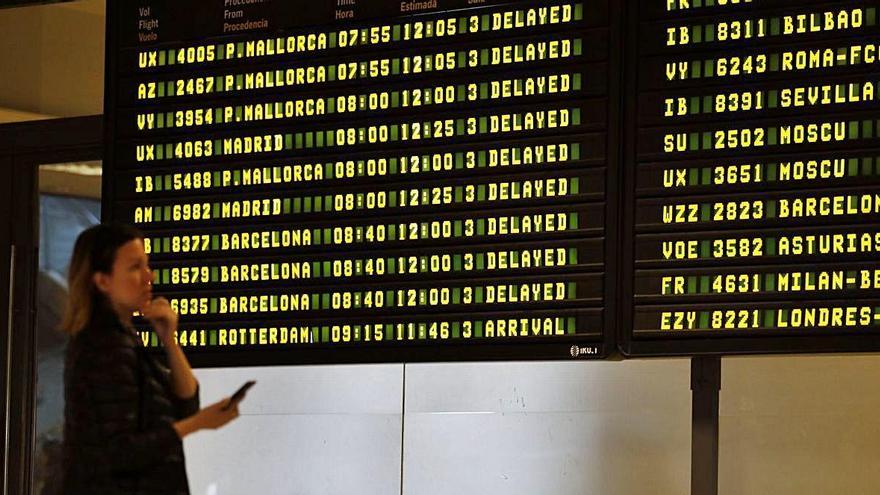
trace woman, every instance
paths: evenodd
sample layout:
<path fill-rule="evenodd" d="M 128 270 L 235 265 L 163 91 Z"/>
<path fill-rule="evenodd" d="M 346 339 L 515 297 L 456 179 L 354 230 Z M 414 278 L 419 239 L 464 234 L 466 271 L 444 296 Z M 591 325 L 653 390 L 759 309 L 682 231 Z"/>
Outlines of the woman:
<path fill-rule="evenodd" d="M 142 233 L 131 227 L 113 224 L 95 226 L 83 232 L 76 241 L 69 271 L 69 295 L 62 326 L 70 336 L 65 365 L 64 494 L 189 494 L 181 439 L 195 431 L 221 427 L 238 416 L 237 404 L 225 409 L 226 399 L 200 410 L 198 385 L 187 360 L 174 338 L 179 317 L 164 298 L 153 299 L 151 288 L 153 278 L 144 249 Z M 144 347 L 130 320 L 138 310 L 152 326 L 163 346 L 167 367 Z"/>

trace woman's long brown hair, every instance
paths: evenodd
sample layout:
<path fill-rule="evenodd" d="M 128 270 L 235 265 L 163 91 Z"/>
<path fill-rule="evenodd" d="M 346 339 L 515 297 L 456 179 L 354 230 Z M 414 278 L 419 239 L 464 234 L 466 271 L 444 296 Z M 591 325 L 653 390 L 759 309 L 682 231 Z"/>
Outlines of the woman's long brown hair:
<path fill-rule="evenodd" d="M 98 272 L 111 274 L 117 251 L 123 245 L 135 239 L 143 239 L 143 234 L 133 227 L 123 224 L 99 224 L 83 231 L 76 240 L 71 259 L 68 277 L 68 295 L 60 329 L 71 336 L 75 336 L 89 324 L 95 311 L 96 306 L 105 298 L 98 290 L 94 283 L 94 274 Z"/>

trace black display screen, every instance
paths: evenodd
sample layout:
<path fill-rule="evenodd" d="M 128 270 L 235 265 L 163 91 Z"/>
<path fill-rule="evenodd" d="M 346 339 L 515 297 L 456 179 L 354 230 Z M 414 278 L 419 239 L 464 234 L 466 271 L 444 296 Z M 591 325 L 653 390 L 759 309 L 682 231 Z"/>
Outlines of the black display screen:
<path fill-rule="evenodd" d="M 672 0 L 629 2 L 625 142 L 622 286 L 622 350 L 631 355 L 674 355 L 791 352 L 867 351 L 880 349 L 880 149 L 878 4 L 869 1 L 815 2 L 782 0 Z"/>
<path fill-rule="evenodd" d="M 354 0 L 323 2 L 167 1 L 108 2 L 104 219 L 131 223 L 146 232 L 145 246 L 156 274 L 154 293 L 167 297 L 180 315 L 179 341 L 196 365 L 234 365 L 441 360 L 599 358 L 609 353 L 615 335 L 619 125 L 620 39 L 618 7 L 605 0 L 536 2 L 450 1 L 397 2 Z M 144 343 L 156 347 L 158 339 L 145 328 Z"/>

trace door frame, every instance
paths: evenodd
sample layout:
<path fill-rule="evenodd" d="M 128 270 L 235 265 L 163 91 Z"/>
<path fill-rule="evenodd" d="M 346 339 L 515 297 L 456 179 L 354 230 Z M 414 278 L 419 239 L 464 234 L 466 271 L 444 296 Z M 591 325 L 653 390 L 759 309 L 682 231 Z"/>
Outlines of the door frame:
<path fill-rule="evenodd" d="M 0 330 L 0 416 L 3 422 L 0 428 L 4 448 L 1 454 L 0 494 L 30 494 L 32 489 L 33 455 L 35 440 L 35 404 L 36 378 L 35 346 L 36 280 L 39 258 L 39 207 L 38 174 L 40 164 L 101 160 L 103 155 L 103 116 L 94 116 L 56 119 L 0 125 Z"/>

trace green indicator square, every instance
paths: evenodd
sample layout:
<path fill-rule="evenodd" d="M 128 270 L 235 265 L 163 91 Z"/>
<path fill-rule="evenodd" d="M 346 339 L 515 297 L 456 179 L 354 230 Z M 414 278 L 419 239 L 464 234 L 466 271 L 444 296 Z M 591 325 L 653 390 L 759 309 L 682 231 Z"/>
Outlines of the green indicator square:
<path fill-rule="evenodd" d="M 214 121 L 220 123 L 224 122 L 223 121 L 223 112 L 221 108 L 217 107 L 214 111 Z"/>
<path fill-rule="evenodd" d="M 166 65 L 166 57 L 167 55 L 165 51 L 160 51 L 158 54 L 158 66 L 162 66 Z"/>
<path fill-rule="evenodd" d="M 573 79 L 572 85 L 574 90 L 576 91 L 580 91 L 581 89 L 581 74 L 579 73 L 575 73 L 577 74 L 574 74 L 572 79 Z"/>
<path fill-rule="evenodd" d="M 762 322 L 764 326 L 770 326 L 774 327 L 777 326 L 776 310 L 764 310 L 764 318 L 763 322 Z"/>
<path fill-rule="evenodd" d="M 579 21 L 583 19 L 583 5 L 579 3 L 575 5 L 574 12 L 574 19 L 575 21 Z"/>
<path fill-rule="evenodd" d="M 397 158 L 393 158 L 389 161 L 389 165 L 390 175 L 394 175 L 398 174 L 398 162 Z"/>
<path fill-rule="evenodd" d="M 580 56 L 582 53 L 582 39 L 579 38 L 574 40 L 574 56 Z"/>
<path fill-rule="evenodd" d="M 210 313 L 216 313 L 217 311 L 217 298 L 210 298 Z"/>
<path fill-rule="evenodd" d="M 322 202 L 323 197 L 321 196 L 317 196 L 313 198 L 313 207 L 315 212 L 321 212 L 323 209 L 323 200 Z"/>
<path fill-rule="evenodd" d="M 687 294 L 693 294 L 698 292 L 698 278 L 695 276 L 690 276 L 687 280 L 688 285 L 687 290 Z M 699 279 L 700 284 L 704 287 L 700 292 L 705 292 L 705 290 L 708 286 L 708 276 L 704 276 Z"/>
<path fill-rule="evenodd" d="M 168 64 L 171 65 L 175 65 L 176 63 L 176 55 L 177 51 L 174 49 L 170 49 L 168 52 Z"/>
<path fill-rule="evenodd" d="M 295 148 L 298 149 L 302 149 L 303 145 L 303 134 L 299 132 L 295 134 Z"/>
<path fill-rule="evenodd" d="M 707 42 L 711 42 L 715 40 L 715 37 L 716 25 L 712 24 L 706 26 L 706 37 L 705 41 Z"/>
<path fill-rule="evenodd" d="M 385 293 L 385 301 L 391 301 L 393 306 L 395 292 L 392 290 L 386 290 Z"/>
<path fill-rule="evenodd" d="M 397 240 L 397 225 L 392 223 L 389 227 L 389 238 L 392 242 Z"/>
<path fill-rule="evenodd" d="M 460 255 L 455 255 L 453 258 L 453 271 L 454 271 L 458 272 L 462 270 L 462 256 Z M 456 230 L 458 230 L 457 227 Z M 455 235 L 458 236 L 458 234 Z"/>
<path fill-rule="evenodd" d="M 702 169 L 701 174 L 702 176 L 700 182 L 701 185 L 710 185 L 712 180 L 712 170 L 708 167 Z M 698 169 L 691 169 L 695 176 L 697 172 L 698 174 Z M 698 181 L 694 180 L 690 184 L 694 184 Z"/>
<path fill-rule="evenodd" d="M 479 131 L 482 135 L 483 134 L 488 132 L 488 118 L 486 117 L 480 117 L 479 122 Z"/>
<path fill-rule="evenodd" d="M 770 55 L 769 66 L 770 72 L 774 72 L 778 71 L 779 67 L 779 61 L 778 54 L 774 54 L 776 53 Z"/>
<path fill-rule="evenodd" d="M 778 36 L 780 33 L 780 19 L 777 17 L 773 17 L 775 18 L 771 18 L 770 25 L 770 35 L 773 36 Z"/>
<path fill-rule="evenodd" d="M 458 27 L 457 31 L 463 33 L 467 32 L 467 19 L 466 17 L 462 17 L 458 19 Z"/>
<path fill-rule="evenodd" d="M 335 48 L 337 45 L 337 33 L 335 32 L 331 32 L 329 36 L 328 43 L 328 47 L 331 48 Z"/>
<path fill-rule="evenodd" d="M 700 146 L 700 137 L 701 137 L 699 133 L 690 133 L 689 138 L 689 150 L 694 151 L 701 149 Z M 702 145 L 703 149 L 711 149 L 712 143 L 711 134 L 707 132 L 702 134 Z"/>
<path fill-rule="evenodd" d="M 476 262 L 476 266 L 477 270 L 484 270 L 485 268 L 485 256 L 481 255 L 477 257 Z"/>
<path fill-rule="evenodd" d="M 456 126 L 456 134 L 459 135 L 464 135 L 464 130 L 465 132 L 464 125 L 464 121 L 461 119 L 457 119 Z"/>
<path fill-rule="evenodd" d="M 467 61 L 467 56 L 465 52 L 464 51 L 460 51 L 459 53 L 458 51 L 458 57 L 457 66 L 460 67 L 466 67 Z"/>
<path fill-rule="evenodd" d="M 766 204 L 768 218 L 776 218 L 776 212 L 777 202 L 774 200 L 769 200 Z"/>
<path fill-rule="evenodd" d="M 568 264 L 571 265 L 577 265 L 578 263 L 578 249 L 576 248 L 569 248 L 568 253 L 568 259 L 569 257 Z"/>
<path fill-rule="evenodd" d="M 700 205 L 700 221 L 706 222 L 710 221 L 711 216 L 710 205 L 705 203 Z"/>
<path fill-rule="evenodd" d="M 485 221 L 484 219 L 480 219 L 478 220 L 477 221 L 477 236 L 481 236 L 485 235 Z"/>
<path fill-rule="evenodd" d="M 765 243 L 767 247 L 767 252 L 769 256 L 775 256 L 776 254 L 776 238 L 766 238 Z"/>
<path fill-rule="evenodd" d="M 390 140 L 395 142 L 399 140 L 399 125 L 395 125 L 390 126 Z M 396 168 L 396 163 L 395 166 Z"/>
<path fill-rule="evenodd" d="M 157 85 L 158 93 L 158 97 L 164 97 L 166 93 L 166 85 L 159 82 Z M 169 89 L 172 87 L 170 81 L 167 86 Z"/>
<path fill-rule="evenodd" d="M 702 30 L 700 26 L 694 26 L 692 36 L 693 41 L 696 43 L 700 43 L 703 41 L 702 38 Z"/>
<path fill-rule="evenodd" d="M 293 135 L 291 134 L 285 134 L 284 137 L 284 149 L 289 150 L 293 149 Z"/>
<path fill-rule="evenodd" d="M 398 91 L 393 91 L 391 95 L 391 107 L 394 108 L 398 108 L 400 103 L 400 92 Z"/>
<path fill-rule="evenodd" d="M 701 241 L 700 244 L 700 258 L 709 258 L 710 256 L 710 243 L 707 241 Z"/>
<path fill-rule="evenodd" d="M 316 145 L 319 149 L 325 146 L 324 132 L 318 132 L 316 135 Z"/>
<path fill-rule="evenodd" d="M 388 257 L 386 262 L 389 268 L 389 274 L 395 274 L 397 273 L 396 258 L 392 257 Z"/>
<path fill-rule="evenodd" d="M 306 197 L 302 199 L 304 204 L 303 207 L 303 211 L 308 213 L 312 211 L 312 198 L 310 197 Z"/>
<path fill-rule="evenodd" d="M 290 214 L 291 212 L 291 199 L 286 197 L 283 201 L 283 213 L 286 214 Z"/>
<path fill-rule="evenodd" d="M 477 287 L 475 291 L 475 301 L 477 304 L 481 304 L 484 302 L 483 287 Z"/>
<path fill-rule="evenodd" d="M 704 73 L 704 77 L 713 77 L 715 74 L 715 60 L 709 60 L 705 61 Z"/>
<path fill-rule="evenodd" d="M 477 200 L 481 202 L 486 200 L 486 185 L 482 184 L 478 186 L 477 196 Z"/>
<path fill-rule="evenodd" d="M 164 155 L 170 159 L 173 155 L 173 146 L 170 142 L 165 145 L 165 151 Z M 161 149 L 161 145 L 159 145 L 160 150 Z M 160 153 L 161 155 L 161 150 Z"/>
<path fill-rule="evenodd" d="M 162 208 L 158 214 L 164 221 L 170 221 L 172 217 L 171 211 L 171 207 L 169 206 L 164 206 L 166 207 Z"/>
<path fill-rule="evenodd" d="M 159 345 L 158 340 L 157 334 L 153 332 L 153 333 L 150 334 L 150 343 L 151 347 L 156 347 Z"/>
<path fill-rule="evenodd" d="M 463 201 L 463 192 L 461 187 L 460 186 L 455 188 L 454 200 L 457 204 Z"/>
<path fill-rule="evenodd" d="M 572 113 L 573 113 L 572 121 L 573 125 L 577 126 L 581 124 L 581 112 L 579 108 L 574 108 Z"/>
<path fill-rule="evenodd" d="M 161 144 L 156 147 L 157 154 L 156 152 L 156 157 L 159 161 L 160 160 L 164 159 L 164 148 Z"/>
<path fill-rule="evenodd" d="M 869 120 L 862 121 L 862 138 L 872 138 L 874 134 L 874 130 L 873 121 Z"/>
<path fill-rule="evenodd" d="M 850 121 L 848 128 L 848 139 L 858 139 L 859 135 L 859 122 L 855 121 Z"/>
<path fill-rule="evenodd" d="M 776 108 L 778 103 L 778 90 L 770 90 L 768 93 L 768 107 L 771 108 Z"/>
<path fill-rule="evenodd" d="M 324 326 L 322 327 L 321 328 L 321 340 L 319 340 L 323 343 L 330 342 L 330 335 L 329 328 L 328 326 Z"/>
<path fill-rule="evenodd" d="M 771 273 L 767 273 L 764 277 L 764 290 L 770 292 L 775 292 L 775 275 Z"/>
<path fill-rule="evenodd" d="M 398 195 L 396 191 L 391 191 L 390 198 L 390 205 L 393 209 L 394 208 L 398 207 Z"/>
<path fill-rule="evenodd" d="M 770 181 L 776 181 L 777 179 L 777 164 L 775 163 L 769 163 L 767 166 L 767 176 Z"/>
<path fill-rule="evenodd" d="M 335 131 L 331 130 L 328 130 L 323 132 L 327 133 L 326 134 L 325 140 L 327 144 L 328 147 L 332 147 L 336 145 L 335 140 L 335 135 L 336 135 Z"/>
<path fill-rule="evenodd" d="M 314 144 L 314 133 L 310 131 L 305 134 L 305 147 L 308 148 L 312 148 Z"/>
<path fill-rule="evenodd" d="M 569 216 L 570 217 L 569 222 L 573 231 L 578 229 L 579 217 L 577 213 L 570 213 Z"/>
<path fill-rule="evenodd" d="M 697 60 L 698 61 L 694 61 L 691 65 L 691 78 L 699 78 L 701 73 L 702 65 L 701 61 Z"/>
<path fill-rule="evenodd" d="M 480 151 L 477 156 L 477 166 L 480 168 L 484 168 L 488 165 L 487 158 L 487 153 L 484 151 Z M 463 155 L 459 155 L 462 156 L 463 159 Z"/>
<path fill-rule="evenodd" d="M 848 161 L 848 176 L 859 176 L 859 160 L 855 158 L 850 158 Z"/>
<path fill-rule="evenodd" d="M 217 251 L 215 250 L 219 250 L 220 244 L 219 240 L 220 240 L 219 236 L 216 236 L 216 235 L 211 237 L 212 250 Z"/>
<path fill-rule="evenodd" d="M 167 251 L 162 249 L 162 240 L 160 239 L 154 239 L 153 241 L 151 253 L 148 254 L 167 252 Z"/>
<path fill-rule="evenodd" d="M 332 244 L 331 228 L 326 228 L 324 229 L 315 229 L 315 238 L 319 239 L 320 244 L 322 238 L 324 244 Z"/>
<path fill-rule="evenodd" d="M 869 157 L 865 157 L 862 161 L 862 175 L 869 176 L 873 175 L 873 159 Z"/>
<path fill-rule="evenodd" d="M 460 338 L 460 327 L 459 322 L 453 322 L 451 326 L 451 334 L 454 339 Z"/>
<path fill-rule="evenodd" d="M 489 87 L 487 83 L 481 83 L 479 86 L 479 98 L 482 99 L 487 99 L 489 96 Z"/>
<path fill-rule="evenodd" d="M 702 102 L 698 96 L 691 97 L 689 113 L 692 114 L 698 114 L 702 110 L 706 113 L 711 113 L 712 105 L 711 106 L 712 97 L 707 95 L 703 97 L 702 104 L 702 108 L 700 104 Z"/>
<path fill-rule="evenodd" d="M 479 320 L 475 322 L 474 327 L 474 336 L 477 338 L 482 338 L 483 336 L 483 322 Z"/>
<path fill-rule="evenodd" d="M 165 114 L 163 113 L 158 113 L 157 115 L 156 113 L 157 128 L 161 129 L 165 127 L 164 125 L 165 119 Z"/>
<path fill-rule="evenodd" d="M 490 30 L 490 16 L 487 14 L 485 14 L 481 16 L 481 31 L 486 31 Z"/>
<path fill-rule="evenodd" d="M 581 155 L 580 144 L 575 142 L 572 146 L 572 159 L 575 160 L 579 160 Z"/>
<path fill-rule="evenodd" d="M 321 295 L 321 304 L 320 309 L 329 309 L 330 307 L 330 295 L 329 293 L 325 293 Z"/>
<path fill-rule="evenodd" d="M 391 71 L 392 75 L 398 75 L 400 72 L 400 58 L 396 58 L 392 60 L 391 67 Z"/>
<path fill-rule="evenodd" d="M 457 287 L 453 289 L 452 298 L 452 304 L 456 305 L 461 304 L 461 289 Z"/>
<path fill-rule="evenodd" d="M 211 268 L 210 282 L 218 282 L 219 280 L 219 267 L 215 266 Z"/>
<path fill-rule="evenodd" d="M 217 332 L 215 331 L 209 331 L 208 336 L 209 343 L 212 347 L 217 345 Z"/>
<path fill-rule="evenodd" d="M 334 98 L 329 98 L 327 99 L 328 103 L 327 104 L 328 112 L 332 114 L 336 112 L 336 99 Z"/>
<path fill-rule="evenodd" d="M 169 284 L 170 282 L 170 270 L 165 269 L 167 270 L 162 270 L 162 272 L 161 283 L 165 284 Z"/>
<path fill-rule="evenodd" d="M 172 189 L 172 176 L 168 175 L 164 177 L 165 186 L 164 190 L 168 190 Z"/>
<path fill-rule="evenodd" d="M 488 65 L 489 61 L 489 51 L 486 49 L 482 49 L 480 55 L 480 65 Z"/>
<path fill-rule="evenodd" d="M 705 311 L 700 312 L 698 328 L 701 329 L 708 329 L 710 328 L 709 321 L 709 313 Z"/>
<path fill-rule="evenodd" d="M 462 102 L 466 101 L 466 87 L 463 85 L 457 85 L 456 90 L 456 101 L 458 102 Z"/>
<path fill-rule="evenodd" d="M 337 70 L 337 66 L 335 65 L 330 65 L 327 69 L 327 75 L 328 81 L 334 81 L 336 80 Z"/>
<path fill-rule="evenodd" d="M 454 234 L 452 234 L 456 237 L 461 237 L 462 235 L 462 226 L 461 222 L 454 222 L 454 227 L 453 225 Z"/>
<path fill-rule="evenodd" d="M 577 299 L 578 295 L 577 290 L 577 284 L 574 282 L 569 282 L 567 288 L 567 295 L 566 299 Z"/>
<path fill-rule="evenodd" d="M 767 132 L 768 137 L 767 139 L 768 145 L 773 146 L 777 145 L 778 141 L 778 134 L 777 136 L 778 128 L 776 127 L 768 127 Z"/>
<path fill-rule="evenodd" d="M 579 194 L 579 178 L 576 177 L 571 179 L 571 194 L 575 195 Z"/>
<path fill-rule="evenodd" d="M 873 7 L 866 10 L 866 23 L 868 26 L 872 26 L 876 24 L 877 20 L 877 9 Z"/>
<path fill-rule="evenodd" d="M 215 218 L 219 218 L 220 216 L 220 207 L 219 203 L 213 203 L 212 208 L 212 217 Z"/>

